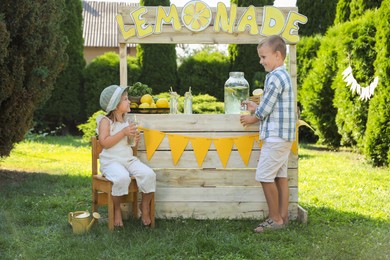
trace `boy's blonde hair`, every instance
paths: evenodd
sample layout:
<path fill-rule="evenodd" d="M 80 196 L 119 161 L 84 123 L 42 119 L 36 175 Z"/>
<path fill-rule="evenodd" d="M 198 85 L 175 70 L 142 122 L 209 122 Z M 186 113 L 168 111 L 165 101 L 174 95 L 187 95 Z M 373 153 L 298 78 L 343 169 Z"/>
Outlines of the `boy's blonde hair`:
<path fill-rule="evenodd" d="M 265 45 L 269 46 L 274 52 L 279 51 L 282 55 L 283 59 L 285 59 L 286 55 L 286 43 L 283 38 L 277 35 L 273 35 L 266 38 L 259 43 L 257 47 L 258 49 Z"/>

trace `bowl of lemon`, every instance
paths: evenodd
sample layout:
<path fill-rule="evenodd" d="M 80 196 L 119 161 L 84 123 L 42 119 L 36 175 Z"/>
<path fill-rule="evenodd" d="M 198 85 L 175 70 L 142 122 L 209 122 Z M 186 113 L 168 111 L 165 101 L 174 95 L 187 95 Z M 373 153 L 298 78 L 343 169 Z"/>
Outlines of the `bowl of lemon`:
<path fill-rule="evenodd" d="M 169 103 L 167 99 L 165 98 L 155 98 L 150 94 L 145 94 L 140 98 L 139 103 L 132 102 L 130 105 L 131 111 L 129 112 L 134 113 L 145 113 L 158 114 L 162 114 L 169 113 Z"/>

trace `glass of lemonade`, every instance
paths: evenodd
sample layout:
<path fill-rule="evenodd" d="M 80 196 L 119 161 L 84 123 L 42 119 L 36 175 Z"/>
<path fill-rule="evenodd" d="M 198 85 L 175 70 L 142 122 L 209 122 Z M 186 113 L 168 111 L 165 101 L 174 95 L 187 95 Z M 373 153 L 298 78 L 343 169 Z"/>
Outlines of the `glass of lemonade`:
<path fill-rule="evenodd" d="M 245 80 L 243 72 L 229 72 L 229 79 L 225 82 L 224 93 L 224 104 L 225 114 L 240 114 L 241 107 L 241 103 L 249 98 L 249 83 Z"/>

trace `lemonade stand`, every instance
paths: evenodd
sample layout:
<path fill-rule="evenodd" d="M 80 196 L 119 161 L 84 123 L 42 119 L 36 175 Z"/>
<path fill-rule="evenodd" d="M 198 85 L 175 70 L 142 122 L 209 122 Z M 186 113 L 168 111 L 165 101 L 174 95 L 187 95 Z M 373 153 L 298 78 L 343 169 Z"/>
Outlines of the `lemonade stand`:
<path fill-rule="evenodd" d="M 189 217 L 198 219 L 215 218 L 265 218 L 268 213 L 266 201 L 260 184 L 253 179 L 261 148 L 258 139 L 258 125 L 243 127 L 239 121 L 239 114 L 214 114 L 216 115 L 166 114 L 139 114 L 137 117 L 142 127 L 143 137 L 138 147 L 138 157 L 157 172 L 157 187 L 155 196 L 157 217 Z M 296 98 L 297 94 L 296 81 L 296 44 L 299 40 L 298 23 L 305 24 L 308 19 L 297 12 L 297 8 L 277 8 L 272 6 L 256 7 L 238 7 L 233 3 L 228 9 L 223 2 L 218 3 L 216 8 L 210 8 L 204 1 L 189 1 L 181 8 L 174 6 L 145 6 L 137 7 L 121 6 L 116 17 L 118 25 L 120 60 L 120 85 L 127 86 L 126 46 L 130 43 L 150 43 L 171 44 L 184 43 L 207 44 L 258 44 L 265 36 L 277 34 L 281 35 L 289 45 L 288 69 L 291 75 Z M 291 219 L 306 220 L 307 214 L 298 204 L 298 160 L 297 141 L 291 151 L 288 166 L 290 197 L 289 210 Z"/>

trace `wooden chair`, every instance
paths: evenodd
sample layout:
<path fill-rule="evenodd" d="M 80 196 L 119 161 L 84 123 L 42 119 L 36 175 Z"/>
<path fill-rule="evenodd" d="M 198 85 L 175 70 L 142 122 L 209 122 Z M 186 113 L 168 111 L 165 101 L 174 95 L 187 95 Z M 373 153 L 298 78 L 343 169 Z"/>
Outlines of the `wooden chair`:
<path fill-rule="evenodd" d="M 102 147 L 96 137 L 91 137 L 92 145 L 91 143 L 92 151 L 92 212 L 98 212 L 98 207 L 104 205 L 108 205 L 108 226 L 110 230 L 114 230 L 114 207 L 112 199 L 112 182 L 107 179 L 100 174 L 98 174 L 98 163 L 99 155 L 102 151 Z M 133 218 L 137 219 L 139 218 L 138 211 L 138 192 L 139 192 L 137 184 L 135 177 L 131 177 L 131 182 L 129 186 L 128 195 L 122 196 L 122 200 L 121 203 L 132 203 L 132 212 Z M 150 208 L 151 227 L 155 227 L 155 217 L 154 196 L 153 192 Z M 136 156 L 136 149 L 134 149 L 134 153 Z"/>

